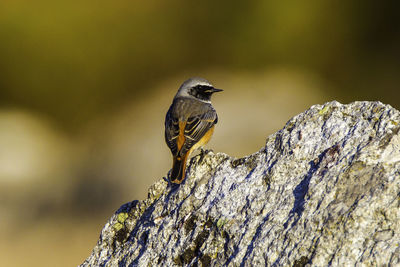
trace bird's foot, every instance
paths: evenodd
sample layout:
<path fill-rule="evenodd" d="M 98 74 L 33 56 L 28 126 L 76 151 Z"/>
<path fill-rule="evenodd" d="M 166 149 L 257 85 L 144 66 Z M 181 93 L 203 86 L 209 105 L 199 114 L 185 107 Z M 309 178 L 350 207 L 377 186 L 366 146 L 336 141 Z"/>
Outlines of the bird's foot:
<path fill-rule="evenodd" d="M 199 152 L 200 157 L 199 161 L 202 162 L 204 158 L 208 153 L 212 152 L 214 151 L 210 149 L 206 149 L 200 148 L 200 154 Z"/>
<path fill-rule="evenodd" d="M 213 152 L 213 150 L 211 149 L 206 149 L 200 148 L 200 154 L 207 154 L 211 152 Z"/>

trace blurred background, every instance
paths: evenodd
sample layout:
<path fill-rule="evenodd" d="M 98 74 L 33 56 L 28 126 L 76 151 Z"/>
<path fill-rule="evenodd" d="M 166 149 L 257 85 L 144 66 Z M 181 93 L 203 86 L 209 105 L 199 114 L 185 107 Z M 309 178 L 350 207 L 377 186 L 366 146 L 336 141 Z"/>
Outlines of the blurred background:
<path fill-rule="evenodd" d="M 235 157 L 248 155 L 262 148 L 268 136 L 283 127 L 287 120 L 313 105 L 335 100 L 345 103 L 357 100 L 378 100 L 400 109 L 400 26 L 396 1 L 357 1 L 193 1 L 171 0 L 128 1 L 124 0 L 90 2 L 71 0 L 54 1 L 2 0 L 0 4 L 0 266 L 77 266 L 90 254 L 106 221 L 119 206 L 135 199 L 144 199 L 151 184 L 166 175 L 171 166 L 171 154 L 164 142 L 164 116 L 180 84 L 190 76 L 202 76 L 226 91 L 213 96 L 213 104 L 219 115 L 219 124 L 208 147 Z"/>

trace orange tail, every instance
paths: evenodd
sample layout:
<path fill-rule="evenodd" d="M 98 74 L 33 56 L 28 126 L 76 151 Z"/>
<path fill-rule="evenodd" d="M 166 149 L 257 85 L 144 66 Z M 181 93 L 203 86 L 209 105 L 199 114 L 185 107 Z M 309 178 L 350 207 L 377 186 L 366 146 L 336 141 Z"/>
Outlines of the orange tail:
<path fill-rule="evenodd" d="M 174 156 L 173 159 L 173 165 L 171 173 L 171 182 L 174 183 L 178 184 L 182 183 L 185 178 L 186 161 L 189 153 L 185 153 L 187 154 L 182 158 L 178 156 Z"/>

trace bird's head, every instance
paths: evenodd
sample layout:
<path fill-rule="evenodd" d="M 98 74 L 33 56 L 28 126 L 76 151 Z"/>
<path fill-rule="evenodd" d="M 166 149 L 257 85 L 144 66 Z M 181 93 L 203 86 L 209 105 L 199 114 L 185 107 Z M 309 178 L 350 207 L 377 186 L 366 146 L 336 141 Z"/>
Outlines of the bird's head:
<path fill-rule="evenodd" d="M 193 78 L 191 78 L 185 81 L 181 86 L 178 91 L 176 96 L 180 96 L 193 97 L 202 101 L 206 102 L 210 102 L 212 93 L 223 91 L 222 89 L 216 89 L 210 82 L 205 79 L 197 77 Z"/>

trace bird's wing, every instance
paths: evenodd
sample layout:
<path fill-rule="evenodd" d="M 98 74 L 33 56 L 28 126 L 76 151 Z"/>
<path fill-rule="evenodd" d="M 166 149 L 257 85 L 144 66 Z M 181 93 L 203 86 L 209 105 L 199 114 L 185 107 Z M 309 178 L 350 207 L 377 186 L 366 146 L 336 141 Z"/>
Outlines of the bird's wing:
<path fill-rule="evenodd" d="M 180 152 L 181 155 L 183 155 L 207 133 L 207 131 L 211 129 L 213 125 L 217 123 L 218 119 L 216 111 L 210 106 L 206 112 L 189 117 L 186 123 L 184 131 L 185 141 Z"/>
<path fill-rule="evenodd" d="M 178 140 L 180 130 L 179 127 L 179 119 L 173 116 L 172 106 L 171 106 L 168 111 L 166 115 L 165 124 L 165 140 L 173 155 L 177 155 L 178 151 L 177 142 L 177 138 Z"/>

